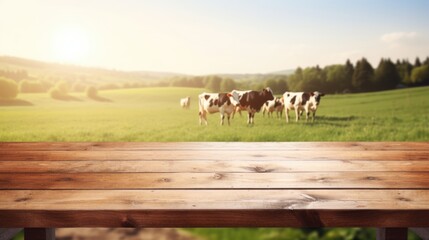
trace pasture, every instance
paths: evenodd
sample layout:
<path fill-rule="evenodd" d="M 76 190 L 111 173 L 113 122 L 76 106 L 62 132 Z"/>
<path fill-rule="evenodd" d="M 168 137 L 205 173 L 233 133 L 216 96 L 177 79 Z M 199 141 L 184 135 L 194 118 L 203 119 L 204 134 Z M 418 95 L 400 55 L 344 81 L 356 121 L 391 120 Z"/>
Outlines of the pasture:
<path fill-rule="evenodd" d="M 78 93 L 71 94 L 77 98 L 72 101 L 60 101 L 49 98 L 48 94 L 20 94 L 17 101 L 9 102 L 0 102 L 0 141 L 429 141 L 429 87 L 416 88 L 360 94 L 330 95 L 323 97 L 314 123 L 302 121 L 296 123 L 291 112 L 291 122 L 286 125 L 284 117 L 280 119 L 263 117 L 261 113 L 256 114 L 254 126 L 246 126 L 247 116 L 244 111 L 242 116 L 236 115 L 230 125 L 220 126 L 219 114 L 208 115 L 209 126 L 200 126 L 198 122 L 198 110 L 197 95 L 205 89 L 187 88 L 149 88 L 100 91 L 101 96 L 111 100 L 111 102 L 98 102 L 87 98 L 84 94 Z M 191 95 L 191 105 L 189 110 L 180 109 L 179 99 Z"/>

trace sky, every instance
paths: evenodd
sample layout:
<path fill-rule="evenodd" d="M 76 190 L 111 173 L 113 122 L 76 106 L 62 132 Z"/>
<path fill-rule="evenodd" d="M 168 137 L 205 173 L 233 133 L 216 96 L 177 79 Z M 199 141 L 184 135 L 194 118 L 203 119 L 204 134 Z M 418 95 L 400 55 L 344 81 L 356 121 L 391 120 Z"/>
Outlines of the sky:
<path fill-rule="evenodd" d="M 376 67 L 381 57 L 394 59 L 406 58 L 413 62 L 417 56 L 424 60 L 429 54 L 429 1 L 425 0 L 281 0 L 125 0 L 118 1 L 107 0 L 0 0 L 0 55 L 14 56 L 46 61 L 131 71 L 160 71 L 191 74 L 238 73 L 266 73 L 281 70 L 318 65 L 322 67 L 331 64 L 343 63 L 349 58 L 353 63 L 364 56 Z"/>

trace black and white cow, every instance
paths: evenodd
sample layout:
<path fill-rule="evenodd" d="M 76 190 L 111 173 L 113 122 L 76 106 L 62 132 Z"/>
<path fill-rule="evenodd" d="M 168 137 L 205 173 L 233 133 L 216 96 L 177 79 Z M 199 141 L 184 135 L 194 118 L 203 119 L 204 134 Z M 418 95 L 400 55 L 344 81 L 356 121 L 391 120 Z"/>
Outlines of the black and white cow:
<path fill-rule="evenodd" d="M 316 112 L 321 100 L 321 97 L 325 95 L 320 92 L 316 91 L 314 92 L 285 92 L 282 97 L 284 105 L 285 110 L 286 122 L 289 122 L 289 110 L 295 110 L 296 120 L 297 122 L 299 119 L 301 110 L 306 112 L 306 121 L 307 121 L 311 111 L 312 113 L 312 121 L 314 121 Z"/>
<path fill-rule="evenodd" d="M 255 113 L 260 111 L 265 102 L 269 100 L 273 100 L 274 98 L 272 90 L 268 87 L 260 91 L 249 91 L 244 93 L 240 99 L 239 97 L 239 104 L 240 106 L 248 111 L 248 124 L 253 124 L 254 122 L 254 117 Z M 237 95 L 238 95 L 237 91 L 233 90 L 230 94 Z"/>
<path fill-rule="evenodd" d="M 221 116 L 221 125 L 225 124 L 224 123 L 225 113 L 227 116 L 229 126 L 230 124 L 230 117 L 231 113 L 235 110 L 235 106 L 238 105 L 238 94 L 226 93 L 203 93 L 198 96 L 199 100 L 199 120 L 201 125 L 204 119 L 206 126 L 207 124 L 207 113 L 214 113 L 219 112 Z"/>
<path fill-rule="evenodd" d="M 232 119 L 234 119 L 234 117 L 237 112 L 242 116 L 241 111 L 246 110 L 246 108 L 239 105 L 238 104 L 235 108 L 234 112 L 232 114 Z M 234 92 L 238 94 L 238 100 L 240 100 L 243 96 L 246 93 L 252 91 L 250 90 L 234 90 L 231 92 Z"/>
<path fill-rule="evenodd" d="M 283 104 L 283 103 L 279 97 L 277 97 L 273 100 L 270 100 L 264 103 L 263 108 L 262 106 L 263 112 L 263 116 L 265 116 L 265 112 L 267 112 L 267 116 L 270 117 L 270 116 L 272 117 L 274 111 L 276 112 L 277 116 L 277 118 L 279 118 L 279 114 L 280 112 L 280 117 L 282 117 L 283 109 L 284 109 Z"/>

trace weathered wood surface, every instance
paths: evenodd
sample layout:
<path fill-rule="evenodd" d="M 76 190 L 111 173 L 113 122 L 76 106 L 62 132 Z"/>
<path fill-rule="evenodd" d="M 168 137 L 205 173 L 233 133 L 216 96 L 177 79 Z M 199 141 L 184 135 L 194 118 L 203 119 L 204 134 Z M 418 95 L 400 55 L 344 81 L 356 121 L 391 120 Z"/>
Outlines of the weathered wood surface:
<path fill-rule="evenodd" d="M 339 143 L 333 142 L 291 143 L 191 143 L 0 143 L 0 226 L 5 227 L 174 227 L 236 227 L 240 226 L 259 227 L 328 227 L 355 226 L 378 227 L 429 227 L 429 143 L 419 142 L 408 143 L 400 142 L 363 143 L 359 142 Z"/>
<path fill-rule="evenodd" d="M 429 172 L 292 172 L 290 173 L 30 173 L 0 173 L 0 189 L 94 189 L 207 189 L 327 189 L 331 188 L 340 189 L 348 189 L 352 188 L 363 189 L 429 189 Z"/>

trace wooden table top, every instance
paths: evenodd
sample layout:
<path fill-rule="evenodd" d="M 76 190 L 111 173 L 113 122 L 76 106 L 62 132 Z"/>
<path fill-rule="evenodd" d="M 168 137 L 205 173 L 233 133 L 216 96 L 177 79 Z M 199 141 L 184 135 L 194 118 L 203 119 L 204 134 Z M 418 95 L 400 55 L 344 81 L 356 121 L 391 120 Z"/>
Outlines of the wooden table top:
<path fill-rule="evenodd" d="M 5 227 L 240 227 L 340 227 L 351 226 L 374 227 L 429 227 L 429 142 L 308 142 L 268 143 L 135 143 L 0 143 L 0 226 Z"/>

